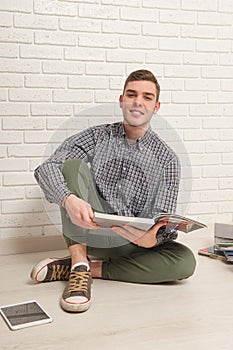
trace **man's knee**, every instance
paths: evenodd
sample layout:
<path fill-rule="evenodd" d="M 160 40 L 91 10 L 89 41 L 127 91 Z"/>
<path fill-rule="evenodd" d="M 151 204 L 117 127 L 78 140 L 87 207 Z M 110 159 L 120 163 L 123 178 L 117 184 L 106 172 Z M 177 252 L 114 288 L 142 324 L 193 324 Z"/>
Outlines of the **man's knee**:
<path fill-rule="evenodd" d="M 188 247 L 184 246 L 182 246 L 182 250 L 183 250 L 182 254 L 182 258 L 179 261 L 177 268 L 178 270 L 179 280 L 188 278 L 192 276 L 194 274 L 196 266 L 196 261 L 195 257 L 193 253 Z"/>

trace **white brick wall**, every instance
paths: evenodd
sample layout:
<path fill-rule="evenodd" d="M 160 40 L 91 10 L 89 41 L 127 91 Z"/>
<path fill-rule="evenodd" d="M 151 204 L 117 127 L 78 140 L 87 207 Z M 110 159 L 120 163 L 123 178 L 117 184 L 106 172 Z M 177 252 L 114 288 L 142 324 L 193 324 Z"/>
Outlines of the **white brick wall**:
<path fill-rule="evenodd" d="M 1 205 L 0 238 L 36 235 L 49 235 L 58 233 L 45 211 L 40 191 L 33 177 L 33 170 L 54 147 L 67 136 L 88 126 L 112 120 L 108 113 L 92 115 L 92 110 L 82 113 L 88 108 L 101 104 L 117 102 L 126 75 L 137 68 L 148 68 L 154 72 L 161 84 L 161 112 L 151 124 L 179 154 L 182 162 L 183 177 L 179 209 L 191 216 L 204 221 L 210 225 L 214 222 L 232 222 L 233 218 L 233 75 L 233 2 L 229 0 L 208 0 L 204 1 L 182 0 L 81 0 L 77 1 L 57 0 L 0 0 L 0 116 L 1 120 L 0 155 L 0 193 Z M 56 211 L 51 216 L 53 221 L 59 224 L 59 217 Z M 78 118 L 70 118 L 75 114 L 83 114 Z M 189 197 L 191 186 L 193 194 Z"/>

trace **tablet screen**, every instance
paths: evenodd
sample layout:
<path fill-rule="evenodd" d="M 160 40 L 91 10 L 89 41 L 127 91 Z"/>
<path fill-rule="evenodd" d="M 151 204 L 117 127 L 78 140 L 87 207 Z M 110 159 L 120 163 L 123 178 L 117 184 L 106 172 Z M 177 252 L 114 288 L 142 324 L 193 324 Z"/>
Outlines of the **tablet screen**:
<path fill-rule="evenodd" d="M 29 302 L 18 304 L 6 306 L 1 307 L 1 312 L 6 321 L 8 321 L 9 326 L 11 326 L 14 328 L 21 328 L 20 326 L 28 327 L 27 326 L 27 325 L 32 324 L 39 324 L 44 323 L 43 321 L 48 322 L 52 321 L 50 317 L 35 300 L 31 302 Z"/>

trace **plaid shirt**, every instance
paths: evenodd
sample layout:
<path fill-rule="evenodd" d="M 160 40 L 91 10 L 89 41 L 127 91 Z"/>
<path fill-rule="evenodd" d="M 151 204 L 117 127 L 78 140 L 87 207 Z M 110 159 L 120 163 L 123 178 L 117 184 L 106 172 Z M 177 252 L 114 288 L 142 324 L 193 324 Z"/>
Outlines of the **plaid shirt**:
<path fill-rule="evenodd" d="M 67 186 L 61 171 L 62 166 L 65 161 L 69 159 L 79 158 L 90 164 L 92 173 L 100 196 L 103 200 L 103 204 L 106 212 L 121 215 L 130 216 L 153 217 L 154 214 L 160 212 L 175 212 L 180 178 L 180 166 L 179 161 L 175 153 L 150 128 L 145 135 L 138 139 L 135 143 L 131 144 L 127 140 L 124 128 L 123 123 L 110 124 L 91 127 L 65 140 L 57 149 L 51 157 L 35 170 L 35 176 L 48 201 L 56 203 L 60 206 L 65 196 L 71 193 Z M 177 234 L 166 230 L 160 230 L 161 234 L 157 236 L 159 243 L 165 240 L 176 238 Z"/>

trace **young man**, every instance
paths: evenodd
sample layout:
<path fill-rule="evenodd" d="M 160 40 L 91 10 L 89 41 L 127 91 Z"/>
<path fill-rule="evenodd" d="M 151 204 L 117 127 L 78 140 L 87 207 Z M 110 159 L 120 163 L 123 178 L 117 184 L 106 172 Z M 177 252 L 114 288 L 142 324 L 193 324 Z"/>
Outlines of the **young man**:
<path fill-rule="evenodd" d="M 60 300 L 61 306 L 64 310 L 72 312 L 82 312 L 89 308 L 91 301 L 91 290 L 92 278 L 98 278 L 136 283 L 158 283 L 188 278 L 195 270 L 195 259 L 193 253 L 186 247 L 174 241 L 178 233 L 164 222 L 155 225 L 147 231 L 140 231 L 130 226 L 114 227 L 106 231 L 98 227 L 93 218 L 94 211 L 104 212 L 136 217 L 152 217 L 158 212 L 175 212 L 180 176 L 180 165 L 176 154 L 151 130 L 150 120 L 160 107 L 159 97 L 160 87 L 153 74 L 146 70 L 138 70 L 130 74 L 125 83 L 123 93 L 119 99 L 123 115 L 123 122 L 91 127 L 65 140 L 52 156 L 36 169 L 35 176 L 48 201 L 56 203 L 61 207 L 62 227 L 64 236 L 69 247 L 70 257 L 61 259 L 47 259 L 39 263 L 32 271 L 31 276 L 34 281 L 41 282 L 56 280 L 68 280 L 67 285 Z M 90 255 L 100 259 L 97 261 L 90 261 Z"/>

